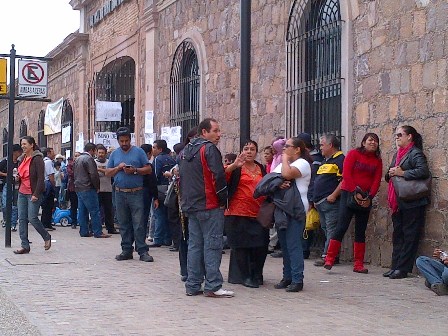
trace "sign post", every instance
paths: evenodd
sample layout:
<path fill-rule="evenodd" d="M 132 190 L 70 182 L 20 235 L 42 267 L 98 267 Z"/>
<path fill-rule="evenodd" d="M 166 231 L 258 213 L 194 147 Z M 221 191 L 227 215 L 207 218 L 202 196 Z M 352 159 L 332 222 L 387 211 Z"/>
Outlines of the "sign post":
<path fill-rule="evenodd" d="M 47 61 L 49 58 L 26 56 L 16 55 L 15 45 L 11 46 L 10 54 L 0 54 L 0 57 L 9 57 L 10 62 L 9 95 L 5 95 L 6 92 L 0 91 L 0 99 L 9 99 L 8 130 L 7 165 L 6 203 L 4 216 L 5 226 L 5 247 L 11 247 L 11 218 L 13 194 L 14 183 L 13 178 L 13 156 L 14 126 L 14 114 L 15 100 L 21 100 L 50 102 L 51 100 L 45 98 L 47 90 L 46 75 L 46 62 L 45 67 L 39 68 L 37 60 Z M 37 85 L 42 87 L 45 78 L 45 95 L 43 97 L 43 91 L 36 92 L 16 97 L 15 82 L 15 68 L 16 58 L 34 61 L 26 61 L 20 71 L 24 73 L 19 75 L 19 82 L 22 76 L 27 78 L 22 78 L 31 85 Z M 1 78 L 2 70 L 0 70 L 0 87 L 1 85 Z M 3 63 L 0 63 L 1 68 Z"/>

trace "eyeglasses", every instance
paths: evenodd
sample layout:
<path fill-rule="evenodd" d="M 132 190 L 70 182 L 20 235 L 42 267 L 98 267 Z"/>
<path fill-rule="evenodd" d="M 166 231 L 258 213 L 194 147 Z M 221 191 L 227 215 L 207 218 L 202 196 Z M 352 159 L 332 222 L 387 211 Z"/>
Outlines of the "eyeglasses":
<path fill-rule="evenodd" d="M 285 144 L 283 147 L 283 149 L 288 149 L 286 148 L 295 147 L 293 148 L 297 147 L 289 144 Z"/>

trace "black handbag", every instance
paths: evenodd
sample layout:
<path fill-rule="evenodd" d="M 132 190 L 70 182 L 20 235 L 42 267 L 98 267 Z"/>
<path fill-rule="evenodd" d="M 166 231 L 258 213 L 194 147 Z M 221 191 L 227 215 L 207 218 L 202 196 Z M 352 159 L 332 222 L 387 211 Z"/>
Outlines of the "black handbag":
<path fill-rule="evenodd" d="M 359 204 L 356 200 L 356 194 L 361 194 L 365 199 L 368 195 L 357 187 L 354 192 L 349 193 L 349 196 L 347 200 L 347 207 L 353 210 L 358 211 L 366 211 L 366 212 L 370 211 L 372 206 L 372 202 L 371 201 L 369 207 L 364 207 Z"/>
<path fill-rule="evenodd" d="M 397 196 L 400 200 L 407 201 L 412 201 L 420 199 L 425 197 L 429 197 L 431 193 L 431 189 L 432 175 L 425 179 L 411 180 L 405 180 L 404 177 L 394 176 L 392 178 L 392 182 Z"/>

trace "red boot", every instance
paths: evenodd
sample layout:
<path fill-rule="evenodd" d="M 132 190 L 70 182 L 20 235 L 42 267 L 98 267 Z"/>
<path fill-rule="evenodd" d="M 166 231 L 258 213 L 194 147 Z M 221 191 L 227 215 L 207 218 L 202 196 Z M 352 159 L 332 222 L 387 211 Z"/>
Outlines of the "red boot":
<path fill-rule="evenodd" d="M 341 244 L 341 242 L 337 240 L 331 239 L 327 250 L 327 255 L 326 253 L 324 268 L 330 270 L 334 264 L 336 258 L 339 252 Z"/>
<path fill-rule="evenodd" d="M 365 243 L 354 242 L 354 265 L 353 272 L 368 274 L 368 269 L 364 268 L 364 263 L 365 247 Z"/>

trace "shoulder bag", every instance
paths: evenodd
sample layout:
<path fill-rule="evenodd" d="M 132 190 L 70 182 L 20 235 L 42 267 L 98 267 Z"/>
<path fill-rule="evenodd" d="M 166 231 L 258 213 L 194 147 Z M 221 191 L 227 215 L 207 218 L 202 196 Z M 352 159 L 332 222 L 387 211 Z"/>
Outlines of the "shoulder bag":
<path fill-rule="evenodd" d="M 432 175 L 425 179 L 409 180 L 405 180 L 404 177 L 394 176 L 392 178 L 392 182 L 397 196 L 400 200 L 405 201 L 412 201 L 426 197 L 429 197 L 431 192 L 431 187 Z"/>
<path fill-rule="evenodd" d="M 273 228 L 274 224 L 274 218 L 275 204 L 266 200 L 261 204 L 261 205 L 257 215 L 257 220 L 261 225 L 263 227 L 267 229 Z"/>

